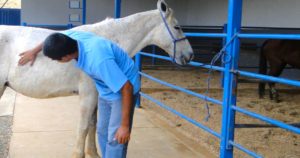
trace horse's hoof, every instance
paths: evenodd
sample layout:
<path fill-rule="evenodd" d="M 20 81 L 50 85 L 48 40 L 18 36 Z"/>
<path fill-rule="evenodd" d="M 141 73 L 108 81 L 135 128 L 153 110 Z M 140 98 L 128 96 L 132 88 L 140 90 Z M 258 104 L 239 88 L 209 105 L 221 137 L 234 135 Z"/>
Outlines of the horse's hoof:
<path fill-rule="evenodd" d="M 261 95 L 260 94 L 259 99 L 263 99 L 264 97 L 265 96 Z"/>
<path fill-rule="evenodd" d="M 268 104 L 264 106 L 265 110 L 268 111 L 272 111 L 274 108 L 272 104 Z"/>
<path fill-rule="evenodd" d="M 97 155 L 86 155 L 86 158 L 101 158 L 101 156 Z"/>
<path fill-rule="evenodd" d="M 72 156 L 72 158 L 84 158 L 84 154 L 77 153 L 73 153 Z"/>
<path fill-rule="evenodd" d="M 101 158 L 101 156 L 99 156 L 97 152 L 86 152 L 85 154 L 85 158 Z"/>

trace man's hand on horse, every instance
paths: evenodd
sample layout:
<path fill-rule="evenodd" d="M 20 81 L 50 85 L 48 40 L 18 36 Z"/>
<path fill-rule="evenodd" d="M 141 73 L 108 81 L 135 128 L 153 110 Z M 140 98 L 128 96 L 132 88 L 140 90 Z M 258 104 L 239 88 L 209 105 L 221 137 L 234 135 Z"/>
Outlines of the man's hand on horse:
<path fill-rule="evenodd" d="M 20 54 L 21 55 L 18 55 L 22 57 L 20 58 L 18 64 L 22 66 L 23 65 L 24 65 L 29 62 L 30 62 L 31 67 L 34 63 L 37 55 L 34 51 L 30 50 L 29 50 L 27 51 L 26 51 Z"/>
<path fill-rule="evenodd" d="M 21 55 L 18 55 L 22 57 L 20 58 L 18 64 L 22 66 L 23 65 L 27 64 L 26 63 L 30 62 L 31 67 L 34 63 L 38 53 L 41 52 L 43 46 L 43 42 L 42 42 L 32 49 L 26 51 L 20 54 Z"/>
<path fill-rule="evenodd" d="M 120 126 L 120 128 L 118 129 L 116 133 L 115 138 L 118 142 L 120 144 L 124 144 L 128 142 L 129 142 L 130 138 L 130 131 L 129 127 L 125 126 Z"/>

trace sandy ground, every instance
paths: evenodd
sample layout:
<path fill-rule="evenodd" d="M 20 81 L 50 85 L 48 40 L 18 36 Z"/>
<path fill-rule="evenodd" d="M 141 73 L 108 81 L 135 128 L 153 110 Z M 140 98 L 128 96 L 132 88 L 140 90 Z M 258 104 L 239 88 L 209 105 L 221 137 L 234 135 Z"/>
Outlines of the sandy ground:
<path fill-rule="evenodd" d="M 21 0 L 8 0 L 9 1 L 5 4 L 4 8 L 21 8 Z M 2 6 L 5 2 L 6 0 L 0 0 L 0 6 Z"/>
<path fill-rule="evenodd" d="M 267 96 L 263 99 L 258 99 L 257 88 L 257 83 L 239 83 L 237 105 L 245 109 L 288 123 L 300 123 L 300 89 L 281 85 L 277 85 L 280 93 L 281 102 L 277 103 L 271 102 Z M 277 128 L 237 128 L 235 135 L 235 141 L 240 144 L 249 149 L 260 154 L 265 157 L 276 158 L 300 158 L 300 136 L 296 134 Z M 221 125 L 221 106 L 209 103 L 211 117 L 206 123 L 205 119 L 207 112 L 205 106 L 205 102 L 197 98 L 155 83 L 147 79 L 143 78 L 142 85 L 142 91 L 150 95 L 156 99 L 199 122 L 220 133 Z M 213 151 L 217 156 L 219 153 L 219 140 L 212 135 L 206 132 L 159 107 L 148 100 L 142 99 L 142 105 L 147 109 L 152 110 L 158 113 L 157 117 L 162 117 L 167 120 L 180 131 L 187 135 L 191 136 L 196 141 L 206 146 L 208 150 Z M 207 70 L 201 70 L 145 70 L 146 73 L 163 80 L 192 90 L 199 93 L 204 94 L 207 86 L 206 82 L 207 76 Z M 220 87 L 219 74 L 214 71 L 211 83 L 211 88 L 208 96 L 217 99 L 222 99 L 222 91 Z M 239 113 L 236 114 L 236 124 L 243 124 L 251 123 L 259 124 L 265 123 Z M 235 157 L 250 157 L 240 151 L 235 150 Z"/>

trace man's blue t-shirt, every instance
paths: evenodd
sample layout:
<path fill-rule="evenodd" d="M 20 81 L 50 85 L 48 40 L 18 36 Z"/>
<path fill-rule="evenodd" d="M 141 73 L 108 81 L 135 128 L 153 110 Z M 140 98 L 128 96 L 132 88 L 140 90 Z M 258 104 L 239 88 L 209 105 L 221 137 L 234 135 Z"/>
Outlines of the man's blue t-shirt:
<path fill-rule="evenodd" d="M 120 91 L 124 84 L 128 81 L 133 85 L 134 89 L 134 95 L 138 92 L 140 88 L 140 81 L 138 73 L 138 69 L 129 55 L 114 43 L 108 40 L 101 37 L 88 32 L 74 31 L 69 30 L 62 32 L 66 35 L 78 42 L 78 59 L 77 66 L 81 69 L 87 74 L 95 81 L 97 90 L 100 97 L 107 100 L 111 100 L 120 99 L 121 95 Z"/>

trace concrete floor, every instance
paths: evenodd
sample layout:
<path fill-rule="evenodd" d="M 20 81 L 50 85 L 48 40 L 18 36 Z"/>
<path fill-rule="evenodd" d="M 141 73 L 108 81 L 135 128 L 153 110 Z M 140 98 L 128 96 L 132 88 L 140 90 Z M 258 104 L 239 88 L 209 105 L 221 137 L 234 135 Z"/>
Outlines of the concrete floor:
<path fill-rule="evenodd" d="M 64 158 L 71 157 L 71 155 L 74 144 L 76 125 L 79 115 L 79 108 L 78 104 L 79 100 L 78 96 L 65 97 L 50 99 L 35 99 L 26 97 L 19 94 L 15 95 L 12 91 L 9 96 L 3 97 L 7 106 L 13 106 L 0 109 L 0 112 L 8 114 L 12 112 L 14 116 L 13 133 L 11 140 L 9 154 L 9 158 Z M 171 127 L 167 127 L 165 122 L 156 118 L 148 119 L 154 116 L 142 109 L 136 109 L 134 120 L 134 124 L 131 141 L 129 145 L 128 158 L 164 158 L 168 157 L 173 158 L 202 158 L 212 157 L 209 152 L 203 151 L 200 146 L 192 143 L 187 139 L 181 135 L 169 131 Z"/>

